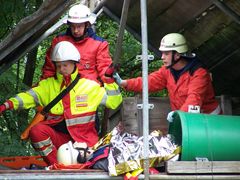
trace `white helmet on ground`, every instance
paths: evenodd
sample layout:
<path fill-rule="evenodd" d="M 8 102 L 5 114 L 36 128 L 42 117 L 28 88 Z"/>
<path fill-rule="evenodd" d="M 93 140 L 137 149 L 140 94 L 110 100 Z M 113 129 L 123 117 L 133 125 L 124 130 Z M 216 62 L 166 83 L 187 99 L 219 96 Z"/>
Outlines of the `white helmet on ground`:
<path fill-rule="evenodd" d="M 73 144 L 70 140 L 69 142 L 64 144 L 60 146 L 57 152 L 57 157 L 58 163 L 61 163 L 65 165 L 69 165 L 81 163 L 85 163 L 88 159 L 92 155 L 93 151 L 90 147 L 89 149 L 87 145 L 85 142 L 76 142 Z"/>
<path fill-rule="evenodd" d="M 71 43 L 67 41 L 62 41 L 58 43 L 57 43 L 52 52 L 51 57 L 52 61 L 55 62 L 60 62 L 72 60 L 71 61 L 79 62 L 81 57 L 79 52 L 77 48 Z"/>
<path fill-rule="evenodd" d="M 73 146 L 72 142 L 70 140 L 69 142 L 64 144 L 60 146 L 57 152 L 57 157 L 58 163 L 63 163 L 61 164 L 67 165 L 78 164 L 77 159 L 79 153 L 78 150 L 76 150 Z"/>
<path fill-rule="evenodd" d="M 80 23 L 89 22 L 91 24 L 95 23 L 96 19 L 96 15 L 92 13 L 91 13 L 90 9 L 87 6 L 80 4 L 76 5 L 73 5 L 75 6 L 71 7 L 68 13 L 68 18 L 63 21 L 65 23 L 69 22 L 72 23 Z"/>

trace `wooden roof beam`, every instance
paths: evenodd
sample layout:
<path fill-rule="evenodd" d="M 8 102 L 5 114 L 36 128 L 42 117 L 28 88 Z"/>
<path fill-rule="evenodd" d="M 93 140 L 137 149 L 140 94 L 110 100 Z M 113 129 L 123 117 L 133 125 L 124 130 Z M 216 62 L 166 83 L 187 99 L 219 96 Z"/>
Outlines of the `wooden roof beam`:
<path fill-rule="evenodd" d="M 236 23 L 240 24 L 240 16 L 233 10 L 228 6 L 221 0 L 212 0 L 213 3 L 226 14 L 232 18 Z"/>

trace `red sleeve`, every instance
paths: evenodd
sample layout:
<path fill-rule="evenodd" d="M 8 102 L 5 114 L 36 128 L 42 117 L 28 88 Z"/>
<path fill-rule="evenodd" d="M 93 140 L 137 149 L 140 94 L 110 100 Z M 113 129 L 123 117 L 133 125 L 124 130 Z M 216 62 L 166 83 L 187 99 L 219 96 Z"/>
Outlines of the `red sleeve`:
<path fill-rule="evenodd" d="M 55 67 L 51 59 L 51 54 L 53 47 L 60 41 L 57 37 L 55 38 L 54 38 L 51 45 L 48 49 L 46 53 L 45 60 L 45 62 L 42 68 L 42 73 L 41 80 L 44 79 L 49 78 L 47 77 L 51 77 L 55 75 Z"/>
<path fill-rule="evenodd" d="M 207 94 L 207 90 L 209 86 L 211 83 L 211 79 L 209 74 L 206 69 L 200 68 L 199 70 L 195 71 L 189 82 L 188 88 L 189 86 L 187 98 L 184 103 L 181 107 L 180 110 L 187 112 L 188 112 L 188 105 L 197 105 L 201 107 L 202 107 L 203 101 Z"/>
<path fill-rule="evenodd" d="M 164 75 L 165 69 L 163 68 L 158 69 L 160 70 L 151 73 L 148 77 L 148 86 L 149 92 L 156 92 L 164 89 L 165 88 L 166 88 L 167 81 L 166 79 L 166 75 Z M 131 91 L 138 92 L 142 92 L 142 77 L 137 77 L 139 78 L 128 79 L 127 81 L 127 85 L 126 90 Z"/>
<path fill-rule="evenodd" d="M 104 75 L 107 68 L 111 65 L 112 61 L 109 50 L 108 42 L 106 41 L 105 41 L 101 43 L 98 49 L 96 60 L 97 61 L 96 64 L 98 73 L 100 78 L 103 79 L 104 79 Z"/>

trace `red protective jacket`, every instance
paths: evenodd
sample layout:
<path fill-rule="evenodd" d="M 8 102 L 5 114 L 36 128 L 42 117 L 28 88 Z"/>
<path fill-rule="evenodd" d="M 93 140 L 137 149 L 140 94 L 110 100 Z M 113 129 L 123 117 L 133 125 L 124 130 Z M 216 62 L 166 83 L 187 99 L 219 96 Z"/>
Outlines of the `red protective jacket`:
<path fill-rule="evenodd" d="M 170 104 L 172 110 L 180 110 L 188 112 L 188 105 L 196 105 L 200 106 L 201 113 L 212 113 L 219 114 L 220 108 L 218 103 L 215 98 L 214 92 L 210 76 L 206 69 L 199 67 L 192 73 L 190 71 L 186 71 L 182 73 L 177 81 L 175 80 L 173 75 L 171 71 L 165 67 L 163 67 L 158 70 L 152 73 L 148 76 L 149 92 L 154 92 L 162 90 L 167 88 L 169 94 Z M 135 78 L 127 80 L 127 85 L 126 90 L 137 92 L 142 92 L 142 77 L 137 77 L 139 78 Z"/>
<path fill-rule="evenodd" d="M 76 46 L 80 53 L 81 57 L 80 62 L 78 65 L 79 72 L 82 78 L 85 78 L 97 81 L 98 76 L 99 77 L 105 82 L 104 74 L 109 65 L 113 62 L 110 56 L 108 42 L 99 37 L 93 32 L 92 28 L 88 28 L 87 31 L 87 37 L 81 40 L 77 41 L 71 36 L 71 33 L 69 29 L 67 30 L 65 34 L 59 35 L 53 39 L 52 43 L 46 54 L 45 63 L 42 69 L 42 77 L 40 78 L 44 79 L 55 75 L 55 67 L 51 60 L 51 52 L 54 46 L 59 42 L 64 41 L 68 41 L 72 43 Z"/>

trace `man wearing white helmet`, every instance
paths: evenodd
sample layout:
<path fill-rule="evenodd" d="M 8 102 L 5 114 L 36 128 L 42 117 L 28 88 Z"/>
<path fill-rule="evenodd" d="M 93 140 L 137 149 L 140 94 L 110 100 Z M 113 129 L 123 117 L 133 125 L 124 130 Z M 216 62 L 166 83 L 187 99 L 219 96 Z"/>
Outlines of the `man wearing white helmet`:
<path fill-rule="evenodd" d="M 63 21 L 69 26 L 65 33 L 59 35 L 53 39 L 51 46 L 48 50 L 46 56 L 44 65 L 42 69 L 42 79 L 52 76 L 54 76 L 55 72 L 55 67 L 51 61 L 51 52 L 54 47 L 58 42 L 63 41 L 68 41 L 75 45 L 79 51 L 81 55 L 81 62 L 77 65 L 80 73 L 82 77 L 85 77 L 99 82 L 99 78 L 106 83 L 109 79 L 104 76 L 106 70 L 112 62 L 112 60 L 110 56 L 108 42 L 95 34 L 91 26 L 91 25 L 95 23 L 96 19 L 96 15 L 90 12 L 90 10 L 87 6 L 80 4 L 72 6 L 68 13 L 68 18 Z"/>
<path fill-rule="evenodd" d="M 77 48 L 71 43 L 67 41 L 62 41 L 55 45 L 51 54 L 51 58 L 56 68 L 56 75 L 40 81 L 38 85 L 25 92 L 20 93 L 6 101 L 4 104 L 0 105 L 0 114 L 6 110 L 28 109 L 39 105 L 45 107 L 61 92 L 65 89 L 77 78 L 77 82 L 72 89 L 57 102 L 55 104 L 45 116 L 45 119 L 31 128 L 29 132 L 29 137 L 33 146 L 41 155 L 48 165 L 51 165 L 57 162 L 57 150 L 61 145 L 70 141 L 84 143 L 89 147 L 92 147 L 98 140 L 98 135 L 95 126 L 95 120 L 97 107 L 101 104 L 111 109 L 117 108 L 122 101 L 122 97 L 117 84 L 115 83 L 104 83 L 104 87 L 95 81 L 80 77 L 76 66 L 80 61 L 81 56 Z"/>
<path fill-rule="evenodd" d="M 164 36 L 161 41 L 159 50 L 162 52 L 162 56 L 163 66 L 158 70 L 152 73 L 148 76 L 149 92 L 154 92 L 162 90 L 167 88 L 170 101 L 172 111 L 181 110 L 187 112 L 197 112 L 213 114 L 221 114 L 221 109 L 215 97 L 210 75 L 201 62 L 197 59 L 195 54 L 188 52 L 188 48 L 187 43 L 185 38 L 182 34 L 176 33 L 171 33 Z M 142 78 L 140 77 L 126 80 L 122 80 L 118 74 L 114 75 L 119 84 L 129 91 L 140 92 L 142 91 Z M 170 112 L 168 118 L 169 121 L 172 121 L 172 116 L 173 112 Z"/>

